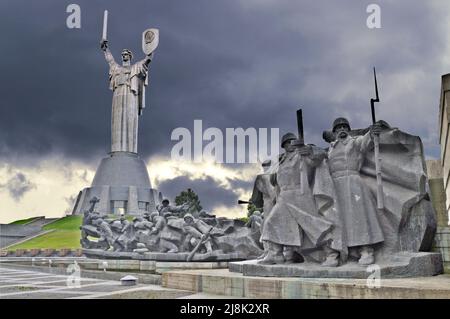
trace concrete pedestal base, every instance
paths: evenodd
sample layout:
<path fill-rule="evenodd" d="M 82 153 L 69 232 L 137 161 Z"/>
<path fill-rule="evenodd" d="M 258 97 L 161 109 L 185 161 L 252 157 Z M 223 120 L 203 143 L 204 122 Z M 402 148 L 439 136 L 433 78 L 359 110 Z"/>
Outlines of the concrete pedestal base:
<path fill-rule="evenodd" d="M 379 273 L 382 278 L 396 278 L 434 276 L 443 273 L 443 267 L 442 258 L 440 253 L 412 253 L 402 252 L 391 257 L 389 260 L 379 261 L 375 264 L 370 266 L 361 266 L 355 262 L 351 262 L 339 267 L 323 267 L 319 264 L 306 263 L 271 265 L 260 265 L 254 260 L 230 263 L 229 268 L 231 272 L 236 272 L 241 273 L 245 276 L 272 277 L 294 277 L 317 278 L 368 278 L 369 274 Z"/>
<path fill-rule="evenodd" d="M 125 152 L 113 152 L 101 161 L 91 186 L 82 190 L 78 196 L 72 214 L 83 214 L 90 206 L 90 201 L 94 196 L 100 199 L 95 210 L 102 214 L 118 214 L 123 213 L 131 215 L 141 215 L 145 212 L 151 212 L 156 210 L 156 206 L 159 202 L 158 191 L 152 188 L 146 166 L 144 162 L 137 154 Z"/>
<path fill-rule="evenodd" d="M 90 258 L 111 259 L 129 259 L 138 260 L 161 261 L 186 262 L 189 254 L 188 252 L 180 253 L 171 253 L 149 252 L 143 254 L 131 252 L 123 252 L 105 251 L 97 249 L 83 249 L 83 254 Z M 195 254 L 192 259 L 193 262 L 227 261 L 236 261 L 245 259 L 245 257 L 238 253 L 224 253 L 215 251 L 217 252 L 201 254 Z"/>

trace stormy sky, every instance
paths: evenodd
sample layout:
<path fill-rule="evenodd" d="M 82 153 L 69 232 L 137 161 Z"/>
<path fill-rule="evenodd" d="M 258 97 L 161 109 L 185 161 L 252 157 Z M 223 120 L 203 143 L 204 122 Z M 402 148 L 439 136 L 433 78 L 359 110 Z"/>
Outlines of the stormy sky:
<path fill-rule="evenodd" d="M 346 115 L 354 128 L 367 127 L 371 121 L 369 100 L 373 95 L 372 66 L 377 67 L 381 101 L 377 106 L 377 117 L 412 134 L 422 136 L 427 158 L 439 158 L 437 123 L 441 75 L 450 72 L 449 27 L 450 6 L 447 1 L 395 0 L 386 1 L 226 0 L 65 1 L 57 0 L 1 0 L 0 5 L 1 62 L 0 109 L 0 222 L 34 214 L 60 215 L 70 208 L 71 201 L 81 188 L 89 185 L 98 162 L 110 149 L 111 92 L 108 85 L 107 66 L 99 47 L 104 9 L 109 11 L 108 39 L 113 54 L 118 61 L 123 48 L 132 49 L 136 60 L 142 58 L 141 33 L 148 27 L 160 28 L 160 43 L 151 65 L 146 109 L 139 123 L 139 153 L 148 164 L 152 181 L 170 198 L 189 186 L 195 190 L 208 210 L 220 207 L 236 211 L 236 199 L 251 190 L 252 172 L 258 172 L 256 165 L 219 165 L 209 171 L 200 165 L 185 165 L 185 172 L 174 162 L 168 169 L 171 148 L 176 143 L 170 140 L 172 130 L 178 127 L 192 128 L 195 119 L 202 119 L 204 128 L 280 128 L 280 134 L 296 130 L 295 109 L 303 107 L 306 141 L 325 147 L 321 132 L 329 128 L 334 118 Z M 81 8 L 81 29 L 69 29 L 66 25 L 66 6 L 76 2 Z M 372 2 L 381 6 L 381 29 L 368 29 L 366 8 Z"/>

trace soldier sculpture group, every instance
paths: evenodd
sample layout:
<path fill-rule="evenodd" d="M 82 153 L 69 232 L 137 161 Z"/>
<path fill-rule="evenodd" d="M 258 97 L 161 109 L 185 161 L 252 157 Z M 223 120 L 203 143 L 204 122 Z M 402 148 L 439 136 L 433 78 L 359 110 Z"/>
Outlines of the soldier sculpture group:
<path fill-rule="evenodd" d="M 353 259 L 361 265 L 366 266 L 374 263 L 378 255 L 383 259 L 387 252 L 391 254 L 403 250 L 399 234 L 412 213 L 418 211 L 415 207 L 428 198 L 423 183 L 426 179 L 426 170 L 424 166 L 422 145 L 419 138 L 390 127 L 386 122 L 380 121 L 366 129 L 352 130 L 349 121 L 344 118 L 337 118 L 333 123 L 331 131 L 324 132 L 324 139 L 331 144 L 326 150 L 313 145 L 305 145 L 301 139 L 291 132 L 282 137 L 281 146 L 285 151 L 274 160 L 263 162 L 263 173 L 257 176 L 252 197 L 249 201 L 263 211 L 261 235 L 260 240 L 264 246 L 264 254 L 259 257 L 258 264 L 276 264 L 302 262 L 315 262 L 327 267 L 337 267 Z M 383 158 L 383 181 L 385 185 L 382 195 L 386 203 L 383 209 L 377 208 L 377 190 L 375 162 L 373 150 L 375 136 L 379 137 Z M 262 219 L 258 213 L 255 220 Z"/>

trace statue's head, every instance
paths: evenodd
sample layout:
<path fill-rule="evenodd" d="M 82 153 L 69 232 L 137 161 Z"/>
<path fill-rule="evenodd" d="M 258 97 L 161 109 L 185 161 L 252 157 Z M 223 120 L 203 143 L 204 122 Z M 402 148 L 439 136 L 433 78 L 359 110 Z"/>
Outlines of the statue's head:
<path fill-rule="evenodd" d="M 281 147 L 287 152 L 292 152 L 295 148 L 292 144 L 291 142 L 297 139 L 296 135 L 293 133 L 285 133 L 287 134 L 283 135 L 281 142 Z"/>
<path fill-rule="evenodd" d="M 340 117 L 342 118 L 338 118 L 333 122 L 333 126 L 332 130 L 338 138 L 343 138 L 347 137 L 351 129 L 349 122 L 346 118 L 344 118 Z"/>
<path fill-rule="evenodd" d="M 261 216 L 261 212 L 257 210 L 253 212 L 252 216 Z"/>
<path fill-rule="evenodd" d="M 169 206 L 169 202 L 170 203 L 168 199 L 164 199 L 162 202 L 163 207 L 165 207 Z"/>
<path fill-rule="evenodd" d="M 132 59 L 133 56 L 131 51 L 127 49 L 123 49 L 122 53 L 121 54 L 123 63 L 130 63 Z"/>
<path fill-rule="evenodd" d="M 194 223 L 194 218 L 192 214 L 188 213 L 186 214 L 185 214 L 183 218 L 184 220 L 187 224 L 191 224 Z"/>

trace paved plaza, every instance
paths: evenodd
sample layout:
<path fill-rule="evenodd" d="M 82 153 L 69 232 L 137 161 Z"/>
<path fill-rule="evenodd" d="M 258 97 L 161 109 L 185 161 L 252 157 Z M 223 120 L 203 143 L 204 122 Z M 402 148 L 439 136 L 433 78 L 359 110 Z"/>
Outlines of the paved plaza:
<path fill-rule="evenodd" d="M 80 278 L 78 282 L 76 278 L 70 275 L 54 274 L 30 270 L 17 269 L 13 265 L 5 266 L 0 266 L 0 299 L 100 299 L 104 298 L 119 299 L 131 298 L 146 299 L 207 298 L 224 297 L 205 294 L 196 294 L 189 291 L 165 288 L 158 285 L 144 284 L 138 284 L 134 286 L 122 286 L 120 281 L 89 278 Z"/>

